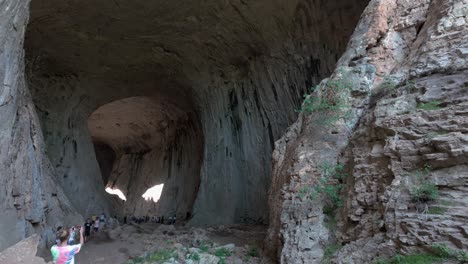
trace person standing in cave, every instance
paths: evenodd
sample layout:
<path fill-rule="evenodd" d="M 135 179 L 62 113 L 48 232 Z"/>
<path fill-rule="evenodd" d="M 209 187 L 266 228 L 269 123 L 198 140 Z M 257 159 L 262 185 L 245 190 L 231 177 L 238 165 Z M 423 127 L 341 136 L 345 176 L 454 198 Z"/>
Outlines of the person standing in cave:
<path fill-rule="evenodd" d="M 106 217 L 105 213 L 102 213 L 100 217 L 100 223 L 104 225 L 106 221 Z"/>
<path fill-rule="evenodd" d="M 87 242 L 90 236 L 92 225 L 91 219 L 87 219 L 86 223 L 84 224 L 85 230 L 84 236 L 85 242 Z"/>
<path fill-rule="evenodd" d="M 99 218 L 96 218 L 95 222 L 94 220 L 94 225 L 93 229 L 96 234 L 99 230 L 100 222 Z"/>
<path fill-rule="evenodd" d="M 83 231 L 84 233 L 84 227 L 80 227 L 79 231 L 80 233 L 80 243 L 76 245 L 67 245 L 70 235 L 70 231 L 66 229 L 63 229 L 58 232 L 58 238 L 60 243 L 51 247 L 51 251 L 53 262 L 55 264 L 74 264 L 74 256 L 79 253 L 82 246 L 84 242 Z"/>

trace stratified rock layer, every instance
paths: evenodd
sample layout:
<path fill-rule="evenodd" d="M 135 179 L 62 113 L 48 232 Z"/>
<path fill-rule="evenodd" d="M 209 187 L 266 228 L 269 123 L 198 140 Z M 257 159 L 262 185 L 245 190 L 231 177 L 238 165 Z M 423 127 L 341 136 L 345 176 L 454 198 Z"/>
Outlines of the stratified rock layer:
<path fill-rule="evenodd" d="M 452 248 L 466 251 L 468 247 L 466 227 L 468 180 L 466 170 L 468 160 L 467 121 L 468 89 L 467 85 L 468 5 L 466 1 L 453 0 L 449 1 L 372 1 L 366 9 L 345 53 L 331 79 L 352 83 L 349 112 L 353 118 L 340 120 L 331 126 L 317 126 L 317 113 L 302 115 L 277 144 L 274 156 L 273 181 L 270 193 L 270 232 L 266 242 L 283 263 L 321 263 L 327 244 L 338 244 L 343 246 L 332 258 L 332 263 L 370 263 L 377 258 L 423 251 L 438 243 L 444 243 Z M 347 174 L 341 194 L 345 201 L 334 217 L 339 224 L 330 231 L 331 225 L 325 221 L 321 199 L 304 199 L 300 194 L 301 188 L 320 185 L 321 167 L 324 163 L 344 165 Z M 431 201 L 417 201 L 414 192 L 424 184 L 436 186 L 439 197 Z M 324 92 L 319 88 L 312 97 Z"/>

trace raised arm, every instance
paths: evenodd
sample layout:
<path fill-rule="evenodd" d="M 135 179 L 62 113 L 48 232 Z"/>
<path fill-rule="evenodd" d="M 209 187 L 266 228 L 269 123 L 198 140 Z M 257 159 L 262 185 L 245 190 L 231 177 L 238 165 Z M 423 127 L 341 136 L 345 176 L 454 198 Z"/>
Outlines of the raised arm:
<path fill-rule="evenodd" d="M 84 242 L 84 240 L 83 233 L 85 229 L 84 230 L 84 226 L 81 226 L 80 231 L 80 245 L 83 246 Z"/>

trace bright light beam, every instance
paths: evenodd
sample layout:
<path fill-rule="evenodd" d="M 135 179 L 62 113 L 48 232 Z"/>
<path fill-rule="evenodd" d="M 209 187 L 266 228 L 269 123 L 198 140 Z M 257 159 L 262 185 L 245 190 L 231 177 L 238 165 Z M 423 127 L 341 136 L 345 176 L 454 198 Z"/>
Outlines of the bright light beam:
<path fill-rule="evenodd" d="M 121 190 L 117 189 L 113 189 L 109 187 L 108 187 L 104 190 L 108 193 L 113 195 L 117 195 L 121 200 L 125 201 L 127 200 L 125 196 Z"/>
<path fill-rule="evenodd" d="M 160 184 L 148 189 L 142 196 L 146 201 L 150 201 L 151 200 L 156 203 L 157 202 L 158 202 L 161 196 L 164 185 L 165 184 Z"/>

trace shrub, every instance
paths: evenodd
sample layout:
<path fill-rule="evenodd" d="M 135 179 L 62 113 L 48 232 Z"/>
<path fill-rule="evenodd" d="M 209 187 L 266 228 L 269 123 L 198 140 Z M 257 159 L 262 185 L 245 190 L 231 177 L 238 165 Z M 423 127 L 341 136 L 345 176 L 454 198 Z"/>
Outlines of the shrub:
<path fill-rule="evenodd" d="M 323 258 L 321 263 L 324 264 L 329 264 L 333 255 L 342 247 L 340 244 L 330 244 L 332 245 L 328 245 L 325 249 Z"/>
<path fill-rule="evenodd" d="M 449 258 L 454 256 L 456 252 L 455 252 L 446 245 L 444 244 L 437 244 L 432 246 L 432 251 L 433 251 L 435 256 L 442 258 Z"/>
<path fill-rule="evenodd" d="M 438 262 L 442 260 L 441 258 L 426 253 L 422 253 L 420 254 L 415 254 L 403 256 L 401 255 L 397 255 L 391 258 L 387 259 L 379 259 L 374 263 L 377 264 L 429 264 Z"/>
<path fill-rule="evenodd" d="M 459 251 L 457 256 L 457 260 L 461 262 L 462 263 L 468 263 L 468 253 L 463 251 Z"/>
<path fill-rule="evenodd" d="M 199 248 L 202 253 L 208 252 L 209 248 L 209 246 L 205 244 L 201 245 L 200 244 Z"/>
<path fill-rule="evenodd" d="M 418 104 L 417 108 L 423 110 L 429 111 L 434 110 L 439 110 L 443 108 L 439 106 L 442 103 L 439 101 L 429 101 L 431 102 L 423 103 Z"/>
<path fill-rule="evenodd" d="M 321 177 L 318 183 L 314 188 L 314 192 L 312 193 L 312 197 L 316 197 L 320 194 L 324 197 L 326 205 L 323 208 L 327 207 L 328 211 L 333 211 L 343 205 L 343 202 L 340 196 L 340 192 L 343 186 L 342 184 L 336 183 L 331 183 L 331 180 L 340 180 L 345 179 L 346 175 L 343 171 L 344 167 L 340 164 L 334 166 L 327 163 L 323 163 L 321 167 Z"/>
<path fill-rule="evenodd" d="M 189 259 L 195 261 L 200 261 L 200 255 L 197 253 L 193 253 L 189 255 L 188 258 Z"/>
<path fill-rule="evenodd" d="M 428 202 L 436 200 L 438 197 L 438 188 L 434 183 L 430 182 L 425 182 L 420 185 L 420 186 L 413 188 L 412 192 L 411 193 L 411 197 L 414 202 Z"/>
<path fill-rule="evenodd" d="M 161 263 L 167 261 L 172 258 L 177 258 L 177 254 L 170 250 L 166 250 L 164 249 L 155 252 L 149 255 L 146 259 L 148 261 L 155 261 Z"/>
<path fill-rule="evenodd" d="M 398 84 L 397 83 L 394 79 L 388 76 L 387 76 L 383 79 L 382 83 L 375 88 L 371 91 L 370 100 L 370 105 L 372 106 L 376 104 L 379 99 L 381 99 L 389 94 L 395 90 Z"/>
<path fill-rule="evenodd" d="M 231 256 L 231 254 L 232 254 L 230 250 L 226 248 L 220 248 L 215 251 L 214 255 L 219 257 L 222 258 L 229 256 Z"/>
<path fill-rule="evenodd" d="M 249 247 L 248 251 L 247 252 L 247 256 L 252 257 L 258 257 L 259 255 L 258 249 L 255 247 Z"/>
<path fill-rule="evenodd" d="M 323 87 L 320 96 L 316 97 L 308 96 L 306 95 L 300 111 L 307 114 L 316 113 L 321 113 L 321 117 L 316 121 L 321 125 L 328 126 L 333 124 L 340 119 L 344 118 L 348 118 L 351 113 L 350 111 L 343 111 L 349 107 L 348 100 L 347 91 L 351 89 L 351 83 L 348 82 L 342 79 L 335 79 L 333 80 L 328 80 Z"/>
<path fill-rule="evenodd" d="M 134 258 L 134 259 L 127 262 L 129 264 L 137 264 L 149 262 L 154 263 L 163 263 L 171 259 L 172 258 L 176 259 L 179 257 L 178 256 L 174 251 L 166 249 L 162 249 L 157 251 L 140 257 Z"/>

